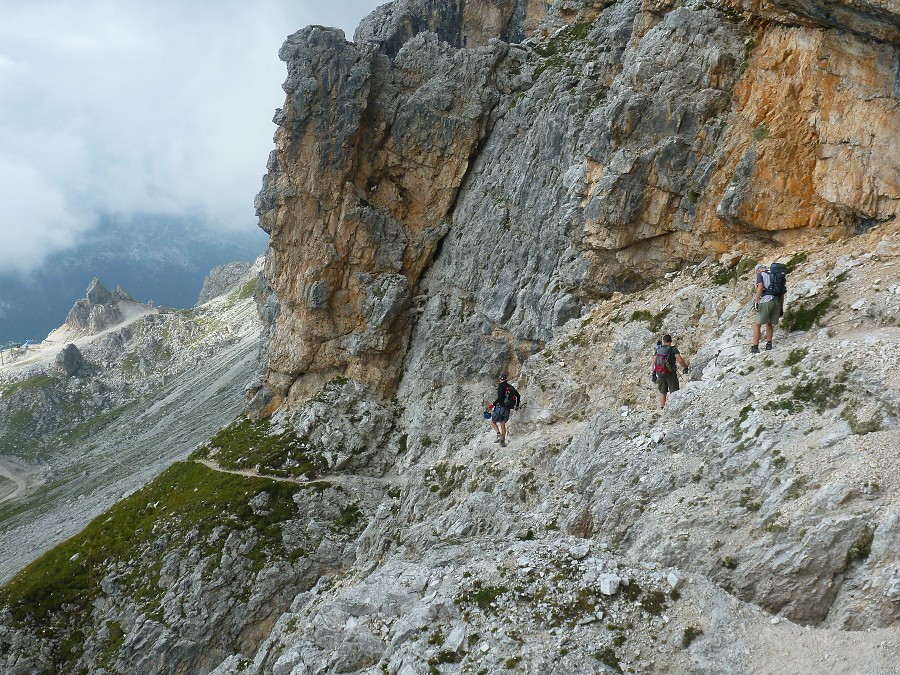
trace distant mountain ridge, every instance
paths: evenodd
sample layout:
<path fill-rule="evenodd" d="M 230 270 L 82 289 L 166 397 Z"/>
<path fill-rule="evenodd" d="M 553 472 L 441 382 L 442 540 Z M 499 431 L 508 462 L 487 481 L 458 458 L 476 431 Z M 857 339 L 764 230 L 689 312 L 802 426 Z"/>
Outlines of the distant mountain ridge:
<path fill-rule="evenodd" d="M 254 260 L 265 249 L 265 235 L 254 228 L 246 232 L 214 232 L 185 220 L 157 217 L 140 219 L 139 224 L 122 225 L 107 219 L 83 242 L 74 248 L 51 256 L 40 269 L 28 277 L 0 273 L 0 345 L 28 340 L 39 342 L 55 327 L 94 277 L 98 277 L 111 287 L 122 286 L 140 301 L 175 307 L 191 307 L 196 303 L 208 271 L 225 263 Z"/>
<path fill-rule="evenodd" d="M 225 265 L 210 272 L 221 292 L 194 308 L 174 311 L 136 302 L 122 287 L 109 292 L 98 278 L 92 281 L 84 297 L 75 303 L 63 324 L 42 342 L 24 349 L 4 350 L 0 370 L 0 551 L 0 579 L 4 579 L 19 565 L 83 527 L 88 517 L 141 485 L 234 417 L 241 408 L 241 391 L 256 367 L 259 344 L 259 323 L 253 298 L 260 263 L 243 266 Z"/>

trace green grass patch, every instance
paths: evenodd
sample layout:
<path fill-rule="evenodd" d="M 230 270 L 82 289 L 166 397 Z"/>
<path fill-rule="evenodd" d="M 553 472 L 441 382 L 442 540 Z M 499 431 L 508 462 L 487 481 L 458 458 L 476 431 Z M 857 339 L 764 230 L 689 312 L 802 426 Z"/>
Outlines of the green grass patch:
<path fill-rule="evenodd" d="M 809 349 L 805 348 L 800 348 L 798 349 L 793 349 L 788 355 L 785 360 L 784 365 L 787 366 L 793 366 L 800 363 L 808 354 Z"/>
<path fill-rule="evenodd" d="M 256 290 L 258 282 L 258 278 L 254 278 L 241 285 L 237 292 L 237 299 L 240 300 L 251 298 L 254 294 Z"/>
<path fill-rule="evenodd" d="M 337 532 L 346 532 L 354 530 L 358 525 L 363 515 L 357 504 L 353 503 L 344 506 L 340 508 L 340 514 L 332 526 L 332 531 Z"/>
<path fill-rule="evenodd" d="M 308 439 L 287 431 L 276 433 L 272 432 L 269 420 L 254 422 L 246 418 L 242 418 L 221 430 L 191 456 L 194 459 L 211 459 L 227 470 L 244 470 L 257 469 L 259 473 L 280 477 L 305 477 L 311 480 L 316 478 L 327 465 L 321 454 L 314 451 Z"/>
<path fill-rule="evenodd" d="M 564 67 L 568 62 L 567 56 L 576 42 L 584 39 L 590 31 L 592 24 L 588 23 L 575 23 L 545 43 L 534 48 L 535 53 L 544 60 L 536 67 L 532 77 L 535 81 L 545 70 Z"/>
<path fill-rule="evenodd" d="M 703 631 L 692 625 L 685 628 L 682 635 L 681 643 L 682 649 L 687 649 L 694 640 L 703 635 Z"/>
<path fill-rule="evenodd" d="M 761 502 L 754 500 L 751 488 L 747 487 L 743 490 L 739 501 L 739 505 L 752 512 L 760 511 L 761 506 Z"/>
<path fill-rule="evenodd" d="M 33 391 L 49 387 L 56 387 L 61 382 L 58 378 L 45 374 L 41 374 L 21 381 L 15 382 L 5 385 L 0 385 L 0 396 L 7 398 L 24 391 Z"/>
<path fill-rule="evenodd" d="M 817 412 L 821 413 L 828 409 L 835 408 L 841 404 L 847 386 L 839 378 L 833 381 L 826 377 L 817 379 L 799 383 L 792 388 L 790 397 L 770 401 L 764 405 L 764 409 L 792 413 L 800 412 L 808 405 L 815 408 Z M 780 393 L 777 389 L 775 393 Z"/>
<path fill-rule="evenodd" d="M 871 553 L 871 549 L 874 537 L 874 531 L 871 527 L 866 527 L 854 543 L 848 550 L 847 559 L 847 564 L 867 559 Z"/>
<path fill-rule="evenodd" d="M 790 274 L 797 269 L 797 268 L 808 260 L 808 254 L 804 252 L 798 252 L 791 257 L 785 264 L 787 274 Z"/>
<path fill-rule="evenodd" d="M 745 257 L 740 259 L 734 267 L 730 268 L 724 267 L 716 272 L 712 278 L 713 283 L 717 285 L 725 285 L 736 281 L 743 276 L 746 272 L 754 267 L 758 262 L 754 259 L 749 257 Z"/>
<path fill-rule="evenodd" d="M 666 594 L 659 590 L 654 590 L 645 591 L 641 599 L 641 604 L 646 611 L 653 616 L 660 616 L 668 606 Z"/>
<path fill-rule="evenodd" d="M 631 321 L 644 321 L 648 322 L 649 330 L 654 333 L 659 332 L 666 317 L 671 311 L 671 307 L 667 307 L 654 314 L 648 310 L 635 310 L 631 316 Z"/>
<path fill-rule="evenodd" d="M 612 646 L 605 646 L 592 654 L 595 659 L 609 668 L 618 673 L 622 673 L 623 672 L 619 664 L 619 658 Z"/>
<path fill-rule="evenodd" d="M 814 326 L 820 326 L 822 321 L 836 298 L 829 296 L 813 305 L 808 305 L 802 304 L 797 307 L 789 307 L 784 313 L 782 324 L 788 332 L 805 331 L 809 330 Z"/>
<path fill-rule="evenodd" d="M 843 274 L 829 282 L 824 297 L 814 304 L 801 301 L 785 309 L 781 324 L 787 332 L 808 331 L 814 326 L 821 326 L 823 320 L 837 298 L 837 284 L 846 278 Z"/>
<path fill-rule="evenodd" d="M 173 550 L 186 547 L 198 549 L 202 558 L 221 553 L 221 541 L 213 541 L 212 533 L 217 527 L 241 533 L 255 544 L 244 554 L 251 570 L 258 570 L 270 555 L 287 555 L 283 548 L 282 523 L 299 516 L 293 495 L 310 487 L 216 472 L 194 462 L 177 462 L 154 480 L 92 521 L 81 533 L 55 547 L 19 572 L 0 592 L 0 607 L 9 611 L 10 623 L 44 636 L 57 672 L 69 672 L 83 640 L 77 634 L 89 625 L 94 600 L 101 595 L 100 582 L 110 570 L 124 570 L 119 579 L 123 594 L 145 602 L 148 616 L 158 609 L 163 590 L 158 587 L 159 571 L 163 557 Z M 264 513 L 254 511 L 250 501 L 264 491 L 268 496 Z M 116 631 L 110 627 L 110 639 L 115 643 Z M 164 546 L 153 545 L 164 540 Z"/>
<path fill-rule="evenodd" d="M 501 595 L 509 591 L 508 587 L 502 586 L 479 586 L 468 592 L 462 594 L 456 599 L 457 604 L 472 604 L 476 605 L 483 610 L 488 610 L 491 604 Z"/>
<path fill-rule="evenodd" d="M 852 433 L 856 435 L 863 435 L 881 430 L 883 421 L 882 415 L 880 411 L 876 410 L 871 418 L 863 420 L 858 417 L 854 407 L 848 405 L 842 413 L 841 417 L 846 420 Z"/>
<path fill-rule="evenodd" d="M 467 473 L 467 469 L 465 465 L 455 465 L 451 466 L 445 463 L 439 463 L 430 470 L 427 475 L 427 480 L 431 483 L 429 490 L 438 494 L 439 497 L 444 498 L 448 497 L 453 491 L 462 485 L 465 481 Z"/>

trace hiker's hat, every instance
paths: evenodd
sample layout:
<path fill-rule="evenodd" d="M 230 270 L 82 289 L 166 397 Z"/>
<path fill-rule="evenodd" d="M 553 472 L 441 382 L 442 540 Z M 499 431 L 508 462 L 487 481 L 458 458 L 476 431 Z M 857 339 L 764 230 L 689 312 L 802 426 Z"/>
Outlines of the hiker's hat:
<path fill-rule="evenodd" d="M 509 378 L 507 376 L 505 373 L 501 373 L 499 377 L 500 380 L 505 381 Z"/>
<path fill-rule="evenodd" d="M 762 263 L 758 263 L 755 267 L 754 270 L 757 271 L 762 269 L 766 269 L 766 265 Z"/>

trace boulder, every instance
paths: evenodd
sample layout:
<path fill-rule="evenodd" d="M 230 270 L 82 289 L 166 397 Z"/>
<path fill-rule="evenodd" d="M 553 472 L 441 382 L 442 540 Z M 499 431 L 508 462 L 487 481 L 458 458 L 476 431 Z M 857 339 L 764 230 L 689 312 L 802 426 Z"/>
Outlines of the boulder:
<path fill-rule="evenodd" d="M 76 345 L 70 342 L 64 349 L 60 351 L 55 360 L 56 366 L 68 377 L 77 376 L 82 370 L 85 364 L 85 359 Z"/>

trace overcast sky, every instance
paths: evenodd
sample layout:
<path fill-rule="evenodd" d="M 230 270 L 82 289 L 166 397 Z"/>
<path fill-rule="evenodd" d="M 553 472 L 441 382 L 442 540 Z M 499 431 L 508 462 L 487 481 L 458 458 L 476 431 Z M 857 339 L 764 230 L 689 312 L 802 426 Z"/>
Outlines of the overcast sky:
<path fill-rule="evenodd" d="M 256 228 L 252 200 L 260 185 L 275 128 L 271 121 L 275 109 L 283 105 L 282 83 L 286 72 L 276 53 L 287 35 L 311 23 L 340 27 L 350 40 L 359 21 L 383 0 L 0 0 L 0 273 L 33 271 L 47 254 L 68 247 L 92 229 L 101 213 L 115 214 L 121 223 L 136 214 L 148 213 L 194 217 L 223 228 Z"/>

